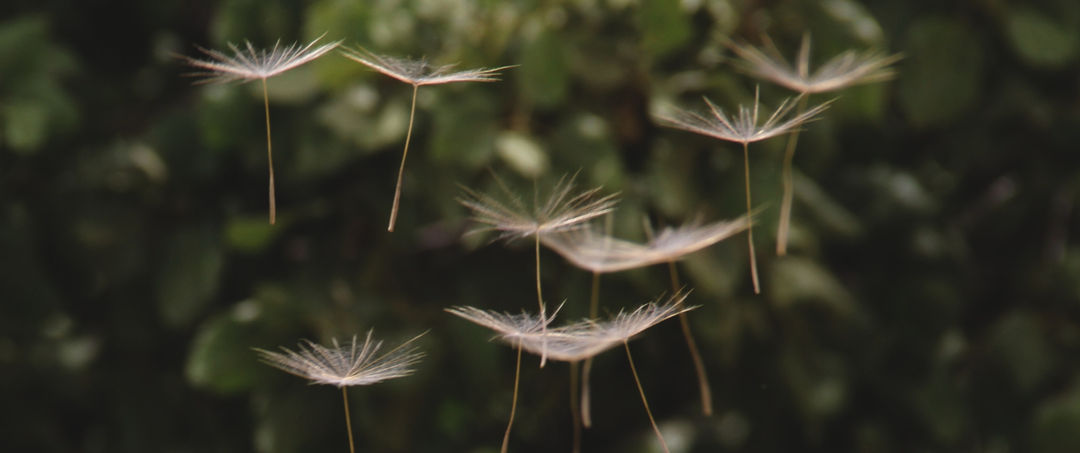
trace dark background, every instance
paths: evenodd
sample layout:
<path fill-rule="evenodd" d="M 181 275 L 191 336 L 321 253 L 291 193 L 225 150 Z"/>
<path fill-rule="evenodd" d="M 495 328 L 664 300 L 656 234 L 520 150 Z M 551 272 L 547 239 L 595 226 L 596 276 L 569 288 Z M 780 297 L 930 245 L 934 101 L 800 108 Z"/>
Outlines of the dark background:
<path fill-rule="evenodd" d="M 663 323 L 630 344 L 649 399 L 673 452 L 1080 452 L 1080 250 L 1075 241 L 1080 173 L 1080 3 L 1070 0 L 864 1 L 607 0 L 545 1 L 419 0 L 40 1 L 6 1 L 0 12 L 0 452 L 273 452 L 346 451 L 341 401 L 335 388 L 312 385 L 257 362 L 251 347 L 293 346 L 302 337 L 325 343 L 373 329 L 393 343 L 428 330 L 420 345 L 427 355 L 414 376 L 350 391 L 358 450 L 396 452 L 496 452 L 509 411 L 514 353 L 483 329 L 442 312 L 455 304 L 515 312 L 535 309 L 532 247 L 470 234 L 459 186 L 490 192 L 496 175 L 526 197 L 575 171 L 579 185 L 621 193 L 612 228 L 619 237 L 643 240 L 643 218 L 657 225 L 737 217 L 744 209 L 740 148 L 658 125 L 650 113 L 667 105 L 703 109 L 702 94 L 730 110 L 752 101 L 757 82 L 733 69 L 725 38 L 757 43 L 767 33 L 790 58 L 804 32 L 812 33 L 815 65 L 847 49 L 903 52 L 896 80 L 849 89 L 801 136 L 795 161 L 799 171 L 790 256 L 773 256 L 783 138 L 750 147 L 754 203 L 765 208 L 755 230 L 764 292 L 752 295 L 743 235 L 694 255 L 679 266 L 697 309 L 690 317 L 709 372 L 717 414 L 701 417 L 692 368 L 676 322 Z M 267 226 L 265 140 L 259 83 L 195 86 L 179 56 L 250 40 L 256 47 L 310 40 L 323 34 L 388 55 L 421 57 L 466 68 L 517 65 L 498 82 L 422 87 L 397 232 L 385 231 L 408 113 L 411 88 L 333 53 L 269 81 L 280 223 Z M 596 426 L 584 435 L 585 452 L 657 451 L 623 356 L 613 350 L 598 358 L 593 378 Z M 511 451 L 566 451 L 571 443 L 566 364 L 539 367 L 526 359 Z M 653 299 L 668 289 L 666 268 L 657 267 L 602 277 L 601 304 L 608 314 Z M 549 301 L 567 300 L 563 321 L 586 315 L 591 276 L 544 250 L 544 291 Z M 763 103 L 774 106 L 791 93 L 761 81 Z"/>

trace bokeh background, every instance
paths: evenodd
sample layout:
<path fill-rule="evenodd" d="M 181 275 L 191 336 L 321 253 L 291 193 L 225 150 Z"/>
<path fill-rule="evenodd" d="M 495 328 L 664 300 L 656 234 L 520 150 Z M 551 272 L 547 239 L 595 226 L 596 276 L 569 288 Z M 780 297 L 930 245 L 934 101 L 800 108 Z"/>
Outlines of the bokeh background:
<path fill-rule="evenodd" d="M 773 252 L 783 138 L 750 148 L 763 291 L 752 295 L 743 235 L 698 253 L 679 265 L 697 309 L 690 317 L 709 372 L 717 414 L 701 416 L 691 364 L 676 321 L 661 324 L 631 343 L 647 395 L 675 452 L 1080 452 L 1080 216 L 1075 208 L 1080 187 L 1080 4 L 1072 0 L 867 1 L 609 0 L 539 1 L 425 0 L 3 1 L 0 15 L 0 452 L 281 452 L 346 451 L 340 394 L 258 363 L 251 347 L 294 346 L 301 337 L 323 342 L 374 330 L 392 343 L 428 330 L 420 345 L 427 355 L 414 376 L 350 392 L 358 450 L 388 452 L 496 452 L 509 411 L 514 354 L 487 331 L 443 312 L 455 304 L 515 312 L 535 307 L 531 244 L 493 242 L 491 235 L 471 234 L 459 187 L 494 191 L 496 176 L 527 200 L 563 175 L 577 173 L 578 184 L 621 194 L 611 225 L 616 235 L 641 241 L 645 222 L 658 226 L 737 217 L 744 211 L 740 148 L 658 125 L 651 113 L 670 105 L 700 109 L 703 94 L 727 109 L 751 102 L 758 82 L 733 69 L 725 39 L 758 43 L 767 34 L 790 59 L 804 33 L 811 33 L 815 63 L 848 49 L 903 52 L 896 80 L 846 90 L 800 140 L 791 254 L 778 259 Z M 267 226 L 265 140 L 259 84 L 195 85 L 179 56 L 249 40 L 259 48 L 322 36 L 382 53 L 474 67 L 517 65 L 497 83 L 422 87 L 397 233 L 385 232 L 412 89 L 333 53 L 269 82 L 280 224 Z M 599 357 L 593 376 L 596 425 L 584 437 L 585 452 L 658 452 L 623 356 L 617 349 Z M 571 437 L 566 364 L 537 367 L 534 357 L 525 362 L 511 452 L 568 451 Z M 600 303 L 607 314 L 651 300 L 668 289 L 665 267 L 602 277 Z M 566 301 L 563 320 L 585 316 L 591 277 L 544 250 L 543 288 L 550 302 Z M 762 100 L 773 107 L 791 93 L 761 81 Z"/>

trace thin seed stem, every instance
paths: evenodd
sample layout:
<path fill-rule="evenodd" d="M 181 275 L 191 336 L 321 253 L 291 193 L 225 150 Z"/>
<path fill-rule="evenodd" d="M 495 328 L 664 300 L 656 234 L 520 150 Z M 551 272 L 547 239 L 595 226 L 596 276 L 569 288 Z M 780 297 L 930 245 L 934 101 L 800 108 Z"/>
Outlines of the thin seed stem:
<path fill-rule="evenodd" d="M 624 341 L 624 347 L 627 354 L 629 364 L 638 390 L 643 402 L 643 404 L 653 429 L 658 438 L 665 453 L 671 453 L 656 423 L 648 403 L 633 360 L 627 342 Z"/>
<path fill-rule="evenodd" d="M 749 253 L 752 279 L 755 294 L 760 294 L 760 289 L 756 258 L 752 233 L 753 227 L 751 223 L 747 228 L 748 236 Z M 745 188 L 747 211 L 748 218 L 752 213 L 752 208 L 750 182 L 750 175 L 748 155 L 748 143 L 743 141 L 744 160 Z"/>
<path fill-rule="evenodd" d="M 355 453 L 354 445 L 353 436 L 351 425 L 351 420 L 349 411 L 349 407 L 347 393 L 347 387 L 343 386 L 342 390 L 345 412 L 345 416 L 347 425 L 350 453 Z"/>
<path fill-rule="evenodd" d="M 587 428 L 592 425 L 591 416 L 590 380 L 593 358 L 591 357 L 584 361 L 582 372 L 581 411 L 583 426 Z M 593 272 L 589 318 L 594 320 L 598 316 L 599 282 L 599 273 Z"/>
<path fill-rule="evenodd" d="M 516 405 L 518 394 L 519 381 L 522 350 L 521 344 L 519 340 L 517 351 L 515 374 L 513 391 L 512 404 L 508 425 L 504 437 L 501 448 L 501 453 L 506 453 L 508 449 L 508 442 L 516 411 Z"/>
<path fill-rule="evenodd" d="M 411 138 L 411 132 L 413 128 L 417 95 L 419 86 L 414 84 L 406 139 L 403 153 L 399 169 L 389 224 L 388 231 L 393 233 L 399 208 L 402 187 L 403 175 L 407 155 Z"/>
<path fill-rule="evenodd" d="M 793 159 L 800 132 L 800 128 L 796 128 L 790 133 L 785 152 L 782 170 L 782 201 L 777 236 L 776 252 L 778 256 L 786 256 L 793 197 Z M 800 98 L 795 116 L 802 115 L 806 108 L 808 97 L 804 95 Z"/>
<path fill-rule="evenodd" d="M 539 309 L 539 311 L 542 323 L 542 335 L 546 335 L 546 328 L 547 320 L 542 296 L 541 281 L 540 252 L 540 235 L 534 233 L 535 243 L 536 284 Z M 544 367 L 546 363 L 546 342 L 542 346 L 540 367 Z"/>
<path fill-rule="evenodd" d="M 266 78 L 262 78 L 262 84 L 264 99 L 264 105 L 266 126 L 267 138 L 268 164 L 269 170 L 269 224 L 276 224 L 276 200 L 275 191 L 274 172 L 272 155 L 271 134 L 270 117 L 268 103 L 268 91 Z"/>
<path fill-rule="evenodd" d="M 681 312 L 679 317 L 683 335 L 689 350 L 698 380 L 702 407 L 702 411 L 705 416 L 711 416 L 713 412 L 711 390 L 703 360 L 701 356 L 693 336 L 689 322 L 688 317 L 685 312 Z M 680 280 L 678 274 L 676 262 L 670 261 L 668 262 L 673 294 L 678 292 L 680 288 Z"/>
<path fill-rule="evenodd" d="M 573 430 L 573 440 L 572 453 L 579 453 L 580 449 L 582 432 L 581 425 L 581 417 L 578 404 L 578 389 L 579 367 L 580 362 L 574 361 L 569 365 L 570 379 L 570 407 L 572 416 Z"/>

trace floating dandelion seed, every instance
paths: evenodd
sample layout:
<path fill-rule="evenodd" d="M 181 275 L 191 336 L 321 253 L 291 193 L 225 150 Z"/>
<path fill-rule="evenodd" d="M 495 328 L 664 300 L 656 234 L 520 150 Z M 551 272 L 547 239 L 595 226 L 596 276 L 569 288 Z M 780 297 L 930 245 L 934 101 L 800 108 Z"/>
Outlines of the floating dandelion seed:
<path fill-rule="evenodd" d="M 601 233 L 591 224 L 584 228 L 546 236 L 543 243 L 576 266 L 593 272 L 593 294 L 590 316 L 595 316 L 597 309 L 598 274 L 633 269 L 668 262 L 672 278 L 672 292 L 680 289 L 674 267 L 675 261 L 747 229 L 751 222 L 747 215 L 732 221 L 719 221 L 703 225 L 700 221 L 692 221 L 677 227 L 667 227 L 645 244 L 640 244 L 615 238 Z M 695 344 L 686 316 L 681 313 L 680 318 L 684 334 L 698 378 L 703 410 L 706 415 L 711 415 L 711 393 L 702 359 Z M 585 361 L 582 377 L 583 384 L 582 415 L 585 426 L 591 426 L 590 405 L 587 396 L 592 361 Z"/>
<path fill-rule="evenodd" d="M 350 452 L 354 452 L 353 439 L 346 388 L 350 386 L 374 384 L 385 380 L 407 376 L 413 373 L 412 366 L 419 362 L 423 355 L 412 343 L 424 334 L 418 335 L 389 351 L 378 354 L 383 342 L 373 340 L 371 329 L 361 344 L 355 335 L 349 345 L 341 346 L 336 339 L 332 339 L 333 347 L 327 347 L 305 340 L 298 345 L 298 351 L 293 351 L 282 347 L 282 352 L 278 352 L 256 349 L 262 361 L 291 374 L 311 380 L 313 384 L 324 384 L 337 386 L 342 389 L 348 433 Z"/>
<path fill-rule="evenodd" d="M 509 437 L 516 412 L 516 404 L 518 393 L 522 347 L 522 339 L 543 332 L 562 306 L 560 305 L 549 317 L 542 315 L 535 317 L 524 312 L 517 315 L 481 309 L 465 306 L 446 309 L 447 312 L 493 330 L 498 333 L 497 337 L 515 346 L 517 351 L 511 411 L 501 447 L 501 453 L 507 453 Z"/>
<path fill-rule="evenodd" d="M 733 221 L 721 221 L 705 224 L 696 221 L 674 228 L 665 228 L 656 237 L 645 244 L 641 244 L 612 237 L 599 232 L 595 226 L 590 226 L 556 234 L 545 235 L 541 241 L 544 245 L 555 251 L 577 267 L 596 273 L 611 273 L 679 260 L 686 256 L 734 235 L 748 228 L 750 224 L 749 217 L 743 216 Z"/>
<path fill-rule="evenodd" d="M 809 69 L 811 40 L 808 34 L 804 34 L 795 65 L 788 63 L 780 53 L 773 42 L 767 38 L 764 51 L 747 44 L 729 42 L 728 45 L 739 57 L 736 63 L 739 68 L 756 77 L 768 80 L 802 94 L 820 93 L 841 90 L 855 85 L 889 80 L 895 76 L 895 71 L 889 66 L 901 59 L 903 55 L 897 54 L 888 55 L 879 51 L 858 52 L 853 50 L 846 51 L 828 60 L 812 73 Z"/>
<path fill-rule="evenodd" d="M 773 82 L 801 94 L 797 115 L 805 111 L 807 94 L 836 91 L 856 85 L 889 80 L 895 76 L 895 71 L 889 67 L 903 57 L 899 54 L 888 55 L 879 51 L 860 52 L 849 50 L 830 59 L 811 74 L 809 67 L 811 41 L 808 33 L 804 34 L 795 65 L 791 65 L 785 60 L 771 40 L 766 38 L 765 51 L 746 44 L 728 42 L 728 46 L 737 54 L 736 65 L 753 76 Z M 800 130 L 796 129 L 791 132 L 784 157 L 782 175 L 783 196 L 777 234 L 777 255 L 786 255 L 793 197 L 793 158 Z"/>
<path fill-rule="evenodd" d="M 675 110 L 671 115 L 659 117 L 667 126 L 685 130 L 718 139 L 742 144 L 744 157 L 744 171 L 747 213 L 748 217 L 752 212 L 748 150 L 748 144 L 778 136 L 791 131 L 810 121 L 827 108 L 829 101 L 786 119 L 795 105 L 788 99 L 784 100 L 762 125 L 758 125 L 759 111 L 759 90 L 756 89 L 754 103 L 751 109 L 740 105 L 737 117 L 731 118 L 707 98 L 704 98 L 712 116 L 706 116 L 693 112 L 682 110 Z M 760 293 L 760 288 L 753 242 L 753 227 L 747 227 L 752 281 L 755 293 Z"/>
<path fill-rule="evenodd" d="M 467 82 L 491 82 L 499 80 L 500 71 L 516 66 L 505 66 L 494 68 L 482 68 L 457 71 L 452 71 L 455 65 L 432 66 L 425 60 L 413 60 L 375 54 L 361 47 L 353 49 L 343 49 L 343 55 L 376 71 L 413 86 L 410 114 L 403 154 L 399 169 L 392 208 L 388 228 L 393 233 L 399 208 L 404 167 L 410 142 L 415 112 L 417 94 L 420 86 Z"/>
<path fill-rule="evenodd" d="M 269 177 L 269 222 L 273 225 L 276 221 L 276 202 L 268 100 L 267 79 L 316 59 L 339 45 L 341 40 L 314 47 L 317 42 L 323 38 L 324 34 L 303 47 L 296 43 L 282 47 L 279 40 L 270 50 L 263 49 L 258 50 L 247 40 L 243 49 L 232 43 L 228 44 L 233 56 L 219 51 L 197 47 L 211 59 L 205 60 L 182 56 L 186 63 L 204 71 L 189 74 L 198 77 L 203 77 L 200 83 L 224 83 L 240 81 L 262 80 L 262 86 L 267 134 L 267 142 Z"/>
<path fill-rule="evenodd" d="M 500 184 L 511 200 L 509 205 L 492 196 L 478 193 L 465 188 L 465 196 L 458 201 L 473 212 L 473 221 L 485 225 L 473 231 L 482 231 L 493 230 L 499 232 L 502 238 L 508 240 L 533 237 L 535 255 L 537 296 L 541 317 L 545 317 L 540 278 L 540 244 L 543 237 L 550 234 L 568 231 L 582 227 L 585 222 L 611 212 L 616 204 L 616 194 L 598 196 L 600 187 L 573 194 L 575 177 L 563 177 L 557 183 L 548 199 L 542 205 L 534 203 L 533 209 L 528 209 L 520 199 L 513 196 L 505 186 Z M 546 356 L 541 353 L 541 367 L 546 363 Z"/>
<path fill-rule="evenodd" d="M 544 318 L 547 322 L 539 322 L 531 317 L 528 325 L 533 326 L 540 324 L 545 328 L 514 332 L 508 335 L 504 326 L 516 324 L 519 318 L 509 319 L 515 322 L 494 323 L 484 322 L 492 318 L 508 319 L 509 315 L 487 312 L 471 307 L 457 307 L 448 311 L 500 332 L 496 337 L 517 347 L 519 352 L 523 349 L 536 354 L 544 354 L 555 360 L 574 362 L 589 359 L 620 344 L 624 346 L 635 382 L 652 427 L 665 452 L 669 451 L 652 414 L 630 352 L 628 345 L 630 339 L 664 320 L 695 308 L 682 305 L 688 293 L 678 293 L 663 303 L 651 302 L 643 305 L 631 312 L 619 312 L 613 319 L 606 321 L 585 320 L 580 322 L 555 328 L 546 328 L 549 319 Z M 487 314 L 482 316 L 476 316 L 476 312 Z M 504 440 L 504 453 L 506 445 Z"/>

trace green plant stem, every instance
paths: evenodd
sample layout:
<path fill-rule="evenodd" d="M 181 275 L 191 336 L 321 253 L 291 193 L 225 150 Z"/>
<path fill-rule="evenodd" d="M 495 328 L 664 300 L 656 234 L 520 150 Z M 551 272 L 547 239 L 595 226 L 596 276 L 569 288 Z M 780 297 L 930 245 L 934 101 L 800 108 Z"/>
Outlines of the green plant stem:
<path fill-rule="evenodd" d="M 516 405 L 518 394 L 520 370 L 522 351 L 520 340 L 517 349 L 517 353 L 515 373 L 512 401 L 512 405 L 508 425 L 505 432 L 501 448 L 501 453 L 506 453 L 508 449 L 508 442 L 516 411 Z"/>
<path fill-rule="evenodd" d="M 264 99 L 264 105 L 267 139 L 268 162 L 269 174 L 269 224 L 276 224 L 276 205 L 275 186 L 272 153 L 270 117 L 268 102 L 268 91 L 266 78 L 262 78 L 262 84 Z"/>
<path fill-rule="evenodd" d="M 711 390 L 703 360 L 696 345 L 686 313 L 682 312 L 679 316 L 681 326 L 684 338 L 687 344 L 697 376 L 702 407 L 702 411 L 705 416 L 711 416 L 713 412 Z M 680 290 L 680 280 L 678 275 L 677 266 L 673 260 L 668 262 L 673 294 Z"/>
<path fill-rule="evenodd" d="M 579 453 L 580 449 L 582 429 L 581 428 L 581 417 L 578 405 L 578 391 L 579 361 L 572 361 L 569 366 L 570 378 L 570 405 L 573 427 L 573 440 L 572 453 Z"/>
<path fill-rule="evenodd" d="M 747 228 L 748 237 L 749 253 L 752 281 L 755 294 L 760 294 L 760 289 L 756 258 L 753 239 L 753 226 L 752 222 Z M 748 152 L 748 143 L 743 141 L 744 161 L 744 166 L 745 188 L 747 211 L 747 216 L 750 217 L 752 213 L 751 191 Z"/>
<path fill-rule="evenodd" d="M 414 84 L 408 125 L 406 138 L 395 189 L 395 194 L 392 207 L 388 229 L 389 232 L 393 232 L 394 230 L 398 213 L 402 188 L 403 175 L 413 127 L 416 103 L 419 85 Z"/>
<path fill-rule="evenodd" d="M 581 413 L 583 426 L 587 428 L 591 426 L 590 378 L 593 359 L 590 357 L 584 361 L 582 372 Z M 594 319 L 598 316 L 599 282 L 599 273 L 593 272 L 589 319 Z"/>
<path fill-rule="evenodd" d="M 652 428 L 657 436 L 665 453 L 671 453 L 656 423 L 648 403 L 641 383 L 628 346 L 628 343 L 624 341 L 624 347 L 627 354 L 629 364 L 638 390 L 643 402 L 643 404 L 651 424 Z"/>
<path fill-rule="evenodd" d="M 790 219 L 793 201 L 793 159 L 800 132 L 800 128 L 796 128 L 790 133 L 784 156 L 782 171 L 782 201 L 778 226 L 776 252 L 779 257 L 787 254 L 787 246 L 790 227 Z M 807 105 L 807 96 L 803 95 L 800 99 L 795 117 L 799 117 L 805 110 Z"/>
<path fill-rule="evenodd" d="M 347 393 L 347 387 L 342 386 L 342 390 L 345 412 L 345 416 L 347 425 L 350 453 L 355 453 L 353 436 L 352 432 L 351 423 Z"/>

